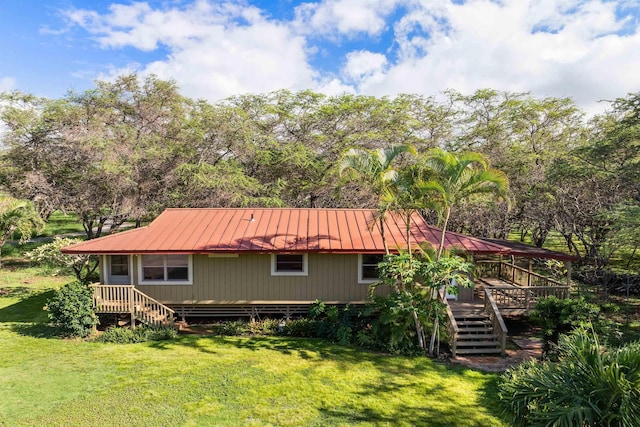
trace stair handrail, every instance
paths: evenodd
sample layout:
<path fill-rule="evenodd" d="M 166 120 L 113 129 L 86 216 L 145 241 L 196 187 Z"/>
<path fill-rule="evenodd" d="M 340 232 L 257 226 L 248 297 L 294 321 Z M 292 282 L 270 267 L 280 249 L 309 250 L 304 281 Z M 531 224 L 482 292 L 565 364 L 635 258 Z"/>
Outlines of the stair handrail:
<path fill-rule="evenodd" d="M 447 316 L 447 331 L 449 339 L 449 342 L 452 354 L 452 357 L 456 357 L 457 347 L 457 343 L 459 332 L 459 328 L 456 321 L 450 306 L 447 300 L 443 291 L 441 289 L 441 300 L 444 302 Z"/>
<path fill-rule="evenodd" d="M 97 283 L 89 285 L 94 289 L 93 302 L 95 308 L 101 307 L 102 312 L 113 313 L 129 313 L 132 317 L 132 326 L 134 326 L 133 318 L 137 319 L 147 324 L 151 324 L 157 326 L 161 326 L 165 320 L 173 321 L 175 311 L 167 306 L 139 290 L 132 285 L 105 285 Z M 152 315 L 145 309 L 151 308 L 157 311 L 157 316 Z M 108 296 L 107 300 L 104 296 Z"/>
<path fill-rule="evenodd" d="M 144 293 L 134 287 L 132 291 L 133 293 L 133 300 L 139 301 L 143 306 L 147 307 L 155 305 L 159 313 L 157 317 L 152 316 L 146 311 L 141 310 L 138 305 L 134 304 L 134 313 L 137 318 L 147 323 L 151 323 L 157 326 L 161 326 L 162 322 L 162 319 L 172 319 L 175 311 L 167 306 Z"/>
<path fill-rule="evenodd" d="M 500 341 L 501 355 L 504 356 L 506 348 L 506 340 L 508 331 L 497 305 L 491 293 L 490 289 L 485 288 L 485 311 L 489 316 L 495 333 L 497 334 Z"/>

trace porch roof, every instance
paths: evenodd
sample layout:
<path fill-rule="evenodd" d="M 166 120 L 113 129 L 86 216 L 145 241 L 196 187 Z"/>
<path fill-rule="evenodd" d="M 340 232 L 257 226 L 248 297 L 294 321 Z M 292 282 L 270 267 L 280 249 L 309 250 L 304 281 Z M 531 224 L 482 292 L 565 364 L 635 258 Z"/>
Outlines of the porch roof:
<path fill-rule="evenodd" d="M 519 242 L 510 241 L 499 239 L 487 238 L 483 238 L 485 241 L 505 247 L 509 248 L 509 255 L 520 257 L 533 258 L 539 258 L 554 259 L 562 261 L 576 261 L 579 259 L 577 256 L 565 253 L 545 249 L 532 246 Z"/>

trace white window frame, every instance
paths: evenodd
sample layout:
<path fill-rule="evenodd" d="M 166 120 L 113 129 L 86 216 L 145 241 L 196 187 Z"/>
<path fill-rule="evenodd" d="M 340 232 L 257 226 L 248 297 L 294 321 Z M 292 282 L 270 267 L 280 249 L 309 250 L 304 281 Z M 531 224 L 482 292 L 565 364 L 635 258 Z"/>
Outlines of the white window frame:
<path fill-rule="evenodd" d="M 138 263 L 138 285 L 193 285 L 193 258 L 191 254 L 147 254 L 150 255 L 162 255 L 164 258 L 163 265 L 165 274 L 165 278 L 167 274 L 167 255 L 186 255 L 188 258 L 188 280 L 184 281 L 184 280 L 177 281 L 179 280 L 144 280 L 143 271 L 143 255 L 139 255 L 137 265 Z"/>
<path fill-rule="evenodd" d="M 304 253 L 305 254 L 271 254 L 271 276 L 308 276 L 308 254 Z M 303 257 L 303 271 L 276 271 L 277 259 L 277 255 L 299 255 Z"/>
<path fill-rule="evenodd" d="M 132 260 L 130 255 L 124 254 L 110 254 L 108 260 L 109 258 L 108 266 L 107 270 L 108 270 L 109 277 L 131 277 L 132 265 Z M 113 257 L 115 256 L 122 256 L 126 257 L 127 261 L 127 266 L 128 274 L 126 275 L 117 275 L 113 274 L 112 270 L 113 262 Z"/>
<path fill-rule="evenodd" d="M 361 284 L 371 284 L 376 282 L 379 281 L 379 278 L 373 279 L 367 278 L 363 278 L 363 254 L 358 254 L 358 283 Z M 381 255 L 379 254 L 366 254 L 369 255 Z"/>

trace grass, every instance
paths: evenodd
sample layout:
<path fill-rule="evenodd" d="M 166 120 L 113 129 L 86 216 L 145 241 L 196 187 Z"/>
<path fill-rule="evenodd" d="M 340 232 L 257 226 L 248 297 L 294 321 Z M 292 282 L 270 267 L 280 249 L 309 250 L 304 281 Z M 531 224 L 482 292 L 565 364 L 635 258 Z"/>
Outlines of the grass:
<path fill-rule="evenodd" d="M 269 425 L 292 426 L 360 425 L 365 426 L 405 425 L 446 426 L 503 426 L 496 400 L 495 375 L 438 363 L 425 358 L 396 357 L 331 344 L 321 340 L 274 337 L 251 338 L 241 337 L 182 336 L 172 341 L 119 345 L 56 338 L 54 329 L 46 325 L 41 307 L 48 292 L 65 281 L 38 276 L 37 269 L 15 269 L 0 276 L 0 287 L 8 291 L 0 301 L 0 425 L 66 425 L 177 425 L 258 426 Z"/>
<path fill-rule="evenodd" d="M 60 211 L 54 211 L 49 218 L 42 233 L 39 235 L 45 237 L 50 237 L 67 234 L 82 233 L 84 238 L 85 231 L 82 224 L 76 214 L 65 214 Z"/>

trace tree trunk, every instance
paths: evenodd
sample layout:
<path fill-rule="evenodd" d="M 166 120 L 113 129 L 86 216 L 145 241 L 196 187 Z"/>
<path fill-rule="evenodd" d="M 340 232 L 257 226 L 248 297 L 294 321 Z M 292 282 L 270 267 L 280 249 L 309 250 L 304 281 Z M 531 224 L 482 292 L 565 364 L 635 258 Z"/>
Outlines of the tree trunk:
<path fill-rule="evenodd" d="M 411 260 L 412 255 L 411 244 L 411 240 L 410 236 L 411 236 L 410 230 L 411 224 L 411 214 L 408 214 L 406 220 L 406 233 L 407 247 L 407 251 L 409 255 L 409 259 Z"/>
<path fill-rule="evenodd" d="M 389 251 L 386 239 L 385 232 L 384 219 L 383 215 L 380 215 L 379 219 L 381 232 L 381 236 L 386 256 L 387 255 L 389 255 Z"/>
<path fill-rule="evenodd" d="M 1 236 L 0 237 L 0 268 L 2 264 L 1 260 L 2 254 L 2 249 L 3 247 L 15 230 L 16 226 L 10 226 L 8 230 Z"/>
<path fill-rule="evenodd" d="M 443 225 L 441 232 L 441 236 L 440 243 L 437 253 L 436 258 L 436 260 L 439 260 L 441 256 L 444 249 L 445 239 L 446 232 L 450 215 L 451 211 L 451 207 L 446 207 L 445 210 L 445 217 Z"/>
<path fill-rule="evenodd" d="M 425 350 L 426 348 L 424 336 L 424 331 L 420 322 L 418 318 L 417 312 L 414 307 L 414 309 L 412 315 L 414 320 L 418 341 L 419 346 L 421 350 Z"/>

